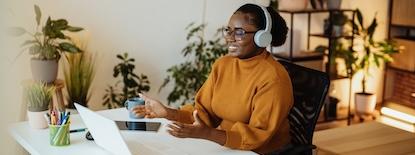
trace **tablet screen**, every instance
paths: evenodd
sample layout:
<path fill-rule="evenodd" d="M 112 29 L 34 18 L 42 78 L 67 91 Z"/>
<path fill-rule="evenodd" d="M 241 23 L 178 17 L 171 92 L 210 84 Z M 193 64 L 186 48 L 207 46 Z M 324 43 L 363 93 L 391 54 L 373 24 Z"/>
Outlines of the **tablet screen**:
<path fill-rule="evenodd" d="M 160 127 L 161 123 L 159 122 L 138 122 L 120 121 L 115 121 L 117 125 L 120 130 L 130 130 L 147 131 L 153 131 L 157 132 Z"/>

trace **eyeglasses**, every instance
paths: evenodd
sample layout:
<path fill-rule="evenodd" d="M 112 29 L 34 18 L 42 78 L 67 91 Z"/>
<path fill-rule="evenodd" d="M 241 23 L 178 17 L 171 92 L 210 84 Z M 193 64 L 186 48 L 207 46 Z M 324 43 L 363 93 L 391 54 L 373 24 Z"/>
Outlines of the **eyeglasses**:
<path fill-rule="evenodd" d="M 241 28 L 234 28 L 233 30 L 229 27 L 223 27 L 222 29 L 222 33 L 225 38 L 230 38 L 232 36 L 232 32 L 236 41 L 240 41 L 244 38 L 246 34 L 253 33 L 257 32 L 255 31 L 247 31 Z"/>

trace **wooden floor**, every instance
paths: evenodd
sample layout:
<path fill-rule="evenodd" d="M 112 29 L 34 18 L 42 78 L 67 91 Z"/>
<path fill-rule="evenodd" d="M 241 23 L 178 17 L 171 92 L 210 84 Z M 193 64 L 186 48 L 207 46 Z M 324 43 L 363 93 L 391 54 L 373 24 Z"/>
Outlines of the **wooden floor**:
<path fill-rule="evenodd" d="M 324 110 L 321 111 L 319 119 L 318 119 L 315 131 L 323 130 L 327 129 L 340 127 L 345 126 L 349 125 L 348 124 L 347 116 L 348 110 L 347 108 L 343 108 L 338 110 L 337 117 L 336 119 L 326 120 L 324 116 Z M 363 122 L 373 121 L 374 119 L 379 117 L 379 115 L 380 115 L 378 110 L 376 110 L 373 115 L 374 116 L 363 116 L 365 115 L 360 116 L 360 117 L 354 114 L 354 112 L 351 112 L 352 116 L 350 118 L 350 124 L 357 124 Z"/>

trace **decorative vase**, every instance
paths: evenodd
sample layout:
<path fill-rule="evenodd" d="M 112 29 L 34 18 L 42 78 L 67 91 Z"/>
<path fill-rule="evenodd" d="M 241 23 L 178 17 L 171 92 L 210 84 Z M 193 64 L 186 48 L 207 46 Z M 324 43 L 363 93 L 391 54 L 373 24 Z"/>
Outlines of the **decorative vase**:
<path fill-rule="evenodd" d="M 324 115 L 325 113 L 325 118 L 328 120 L 333 120 L 337 118 L 337 106 L 339 102 L 339 100 L 337 98 L 333 97 L 330 96 L 328 102 L 326 102 L 324 108 L 325 111 Z"/>
<path fill-rule="evenodd" d="M 355 109 L 358 115 L 364 114 L 362 115 L 368 115 L 372 114 L 375 108 L 376 104 L 376 96 L 375 94 L 367 93 L 356 93 L 355 96 Z"/>
<path fill-rule="evenodd" d="M 307 8 L 308 0 L 279 0 L 278 3 L 279 10 L 291 10 L 289 11 L 303 10 Z"/>
<path fill-rule="evenodd" d="M 327 3 L 327 8 L 330 10 L 340 9 L 341 3 L 343 1 L 339 0 L 328 0 Z"/>
<path fill-rule="evenodd" d="M 27 112 L 28 120 L 30 126 L 35 129 L 43 129 L 48 127 L 48 125 L 46 119 L 44 115 L 48 112 L 48 110 L 37 112 L 33 112 L 28 110 Z"/>
<path fill-rule="evenodd" d="M 40 81 L 48 83 L 51 83 L 55 81 L 57 77 L 58 69 L 58 60 L 55 59 L 51 60 L 45 60 L 31 59 L 31 68 L 33 79 L 36 81 Z"/>

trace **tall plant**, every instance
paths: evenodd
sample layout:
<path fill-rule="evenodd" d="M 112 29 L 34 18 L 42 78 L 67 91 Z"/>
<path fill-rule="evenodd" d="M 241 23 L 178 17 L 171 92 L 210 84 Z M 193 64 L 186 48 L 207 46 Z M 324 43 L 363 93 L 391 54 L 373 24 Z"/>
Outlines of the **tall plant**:
<path fill-rule="evenodd" d="M 163 88 L 173 79 L 174 84 L 174 88 L 169 94 L 167 99 L 170 104 L 174 102 L 180 102 L 182 105 L 186 103 L 193 103 L 195 94 L 202 85 L 207 78 L 211 70 L 211 66 L 217 58 L 226 54 L 227 50 L 222 38 L 219 34 L 220 30 L 218 30 L 215 36 L 212 40 L 208 40 L 204 38 L 203 33 L 206 26 L 205 24 L 195 26 L 193 22 L 185 29 L 189 31 L 187 35 L 186 40 L 190 42 L 181 51 L 184 57 L 186 57 L 190 60 L 171 67 L 167 70 L 168 75 L 165 79 L 159 91 Z"/>
<path fill-rule="evenodd" d="M 35 83 L 25 88 L 26 99 L 28 104 L 28 110 L 32 112 L 38 112 L 47 110 L 49 105 L 52 101 L 53 94 L 55 90 L 55 87 L 53 86 L 48 86 L 44 83 Z"/>
<path fill-rule="evenodd" d="M 65 35 L 64 31 L 65 32 L 78 32 L 84 29 L 83 28 L 71 26 L 67 23 L 69 22 L 65 19 L 60 19 L 54 20 L 48 17 L 46 22 L 44 26 L 41 25 L 41 18 L 42 14 L 39 6 L 35 5 L 34 4 L 34 8 L 36 17 L 36 32 L 32 33 L 20 27 L 16 27 L 10 28 L 10 34 L 16 36 L 20 36 L 24 34 L 29 34 L 32 38 L 25 41 L 21 46 L 29 49 L 29 54 L 33 56 L 34 59 L 45 60 L 50 60 L 55 59 L 59 60 L 63 52 L 71 52 L 73 53 L 82 51 L 78 47 L 74 45 L 69 36 Z M 39 26 L 41 28 L 39 31 Z"/>
<path fill-rule="evenodd" d="M 93 80 L 95 76 L 95 71 L 96 59 L 94 55 L 87 50 L 87 46 L 84 44 L 80 46 L 83 52 L 77 53 L 69 53 L 65 54 L 66 59 L 66 63 L 64 67 L 64 73 L 66 88 L 68 95 L 67 99 L 68 103 L 67 107 L 74 109 L 74 104 L 75 102 L 84 106 L 87 106 L 89 100 L 91 95 L 90 92 L 90 88 Z"/>
<path fill-rule="evenodd" d="M 136 97 L 138 96 L 138 93 L 145 92 L 149 91 L 150 89 L 148 77 L 142 73 L 140 76 L 134 73 L 135 65 L 132 63 L 136 60 L 133 58 L 129 58 L 127 52 L 122 55 L 118 54 L 116 57 L 122 61 L 114 67 L 113 72 L 113 77 L 116 78 L 120 76 L 122 80 L 116 82 L 115 86 L 110 86 L 106 89 L 106 93 L 103 97 L 104 101 L 103 105 L 108 107 L 109 109 L 123 106 L 125 101 L 129 98 Z M 117 89 L 122 81 L 122 90 Z"/>
<path fill-rule="evenodd" d="M 370 74 L 369 73 L 369 67 L 376 65 L 376 67 L 380 67 L 380 61 L 389 62 L 393 61 L 391 54 L 397 53 L 400 51 L 398 47 L 394 42 L 386 40 L 387 41 L 374 41 L 373 37 L 378 24 L 377 23 L 376 15 L 369 26 L 364 26 L 364 20 L 361 12 L 358 8 L 357 13 L 357 19 L 359 19 L 352 24 L 355 29 L 355 32 L 359 38 L 363 41 L 363 52 L 359 54 L 351 47 L 347 48 L 342 48 L 339 54 L 344 58 L 348 76 L 351 78 L 355 73 L 359 71 L 363 71 L 363 77 L 361 82 L 362 86 L 362 93 L 367 93 L 366 88 L 366 84 L 367 78 Z"/>

